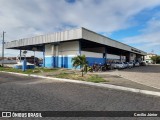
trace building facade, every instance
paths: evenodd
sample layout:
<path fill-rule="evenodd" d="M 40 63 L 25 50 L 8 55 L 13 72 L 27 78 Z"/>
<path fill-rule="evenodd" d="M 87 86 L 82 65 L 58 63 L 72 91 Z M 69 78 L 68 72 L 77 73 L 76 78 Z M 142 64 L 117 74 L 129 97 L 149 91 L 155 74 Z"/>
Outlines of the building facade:
<path fill-rule="evenodd" d="M 124 61 L 122 62 L 129 61 L 137 61 L 144 60 L 144 57 L 147 53 L 140 50 L 122 43 L 111 39 L 104 36 L 96 33 L 85 28 L 77 28 L 79 29 L 75 29 L 59 32 L 58 32 L 51 34 L 38 36 L 30 38 L 26 38 L 9 42 L 5 44 L 5 48 L 8 49 L 17 49 L 21 51 L 22 50 L 31 50 L 31 51 L 36 48 L 37 51 L 39 51 L 43 52 L 43 56 L 44 60 L 43 63 L 44 67 L 53 68 L 53 67 L 72 68 L 72 58 L 78 55 L 85 55 L 89 64 L 89 65 L 93 65 L 95 63 L 99 63 L 103 64 L 110 61 Z"/>
<path fill-rule="evenodd" d="M 150 58 L 157 55 L 153 53 L 147 53 L 147 55 L 145 57 L 145 61 L 148 63 L 153 63 L 153 60 Z"/>

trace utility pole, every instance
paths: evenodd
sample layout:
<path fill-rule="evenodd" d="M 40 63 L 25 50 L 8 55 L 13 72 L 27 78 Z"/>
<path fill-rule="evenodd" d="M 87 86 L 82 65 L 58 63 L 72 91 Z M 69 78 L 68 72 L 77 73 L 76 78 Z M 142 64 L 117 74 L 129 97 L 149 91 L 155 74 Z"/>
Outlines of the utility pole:
<path fill-rule="evenodd" d="M 7 33 L 3 31 L 3 35 L 2 38 L 3 36 L 2 45 L 2 68 L 4 65 L 4 42 L 5 44 L 4 39 L 4 34 Z"/>

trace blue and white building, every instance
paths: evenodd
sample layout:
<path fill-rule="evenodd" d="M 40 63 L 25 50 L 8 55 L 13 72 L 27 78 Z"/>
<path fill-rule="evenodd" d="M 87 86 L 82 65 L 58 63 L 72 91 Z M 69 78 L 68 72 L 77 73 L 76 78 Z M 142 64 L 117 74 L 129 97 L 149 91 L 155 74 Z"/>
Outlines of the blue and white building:
<path fill-rule="evenodd" d="M 76 28 L 78 29 L 73 29 L 60 32 L 56 32 L 52 34 L 37 36 L 31 38 L 27 38 L 16 40 L 9 42 L 5 43 L 5 48 L 8 49 L 26 50 L 33 51 L 39 51 L 43 52 L 43 66 L 45 67 L 52 68 L 56 67 L 69 68 L 73 68 L 72 64 L 71 59 L 76 56 L 79 55 L 86 55 L 89 65 L 91 65 L 95 63 L 101 63 L 101 64 L 105 63 L 110 60 L 128 61 L 139 60 L 143 60 L 145 55 L 146 55 L 146 52 L 140 50 L 120 42 L 111 39 L 102 35 L 96 33 L 85 28 Z"/>

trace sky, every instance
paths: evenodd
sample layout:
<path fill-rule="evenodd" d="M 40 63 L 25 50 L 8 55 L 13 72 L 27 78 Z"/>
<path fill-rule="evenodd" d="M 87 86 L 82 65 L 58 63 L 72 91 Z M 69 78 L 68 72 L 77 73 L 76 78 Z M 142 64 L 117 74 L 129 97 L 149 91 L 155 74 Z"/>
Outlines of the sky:
<path fill-rule="evenodd" d="M 119 41 L 137 48 L 150 53 L 151 51 L 155 53 L 160 55 L 160 0 L 0 0 L 0 43 L 2 40 L 2 32 L 5 31 L 5 41 L 7 42 L 18 39 L 40 35 L 66 30 L 74 28 L 84 27 L 91 30 L 113 39 Z M 15 50 L 5 50 L 5 56 L 16 56 L 20 53 Z M 33 52 L 29 52 L 27 56 L 33 55 Z M 36 53 L 37 56 L 41 55 L 41 53 Z M 0 56 L 1 54 L 1 45 L 0 47 Z"/>

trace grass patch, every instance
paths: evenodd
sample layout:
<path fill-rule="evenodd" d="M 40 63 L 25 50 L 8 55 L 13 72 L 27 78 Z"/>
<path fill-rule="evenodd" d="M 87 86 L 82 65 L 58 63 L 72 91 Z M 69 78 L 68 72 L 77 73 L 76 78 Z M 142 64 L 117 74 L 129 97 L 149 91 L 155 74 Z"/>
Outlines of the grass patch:
<path fill-rule="evenodd" d="M 81 74 L 71 73 L 73 74 L 64 72 L 56 75 L 54 76 L 58 78 L 72 79 L 85 81 L 97 83 L 104 82 L 106 82 L 106 80 L 101 77 L 97 75 L 89 75 L 87 74 L 82 77 Z"/>
<path fill-rule="evenodd" d="M 5 67 L 0 67 L 0 71 L 12 72 L 21 73 L 28 74 L 32 74 L 33 73 L 33 69 L 28 69 L 24 72 L 20 69 L 9 68 Z"/>
<path fill-rule="evenodd" d="M 94 75 L 85 80 L 87 81 L 96 83 L 105 82 L 107 81 L 105 80 L 101 77 L 97 75 Z"/>
<path fill-rule="evenodd" d="M 68 73 L 64 73 L 66 72 L 55 75 L 57 78 L 64 78 L 69 79 L 70 78 L 70 74 Z"/>
<path fill-rule="evenodd" d="M 30 74 L 37 74 L 41 75 L 54 77 L 61 78 L 70 79 L 79 80 L 91 82 L 98 83 L 103 82 L 107 82 L 106 80 L 101 77 L 97 75 L 86 74 L 82 77 L 80 72 L 77 72 L 73 70 L 62 69 L 56 68 L 47 69 L 49 68 L 42 68 L 28 69 L 25 71 L 24 72 L 20 69 L 10 68 L 4 67 L 0 67 L 0 71 L 13 72 L 17 73 Z"/>
<path fill-rule="evenodd" d="M 44 72 L 53 72 L 59 70 L 55 68 L 53 69 L 41 68 L 29 69 L 25 69 L 27 70 L 23 72 L 22 69 L 18 69 L 5 67 L 0 67 L 0 71 L 12 72 L 21 73 L 28 74 L 32 74 Z"/>
<path fill-rule="evenodd" d="M 51 72 L 59 70 L 58 68 L 35 68 L 38 70 L 42 72 Z"/>
<path fill-rule="evenodd" d="M 80 77 L 82 76 L 73 72 L 71 73 L 70 71 L 69 73 L 65 72 L 61 72 L 61 73 L 55 75 L 55 77 L 59 78 L 72 79 L 79 80 L 83 80 L 83 77 Z"/>

